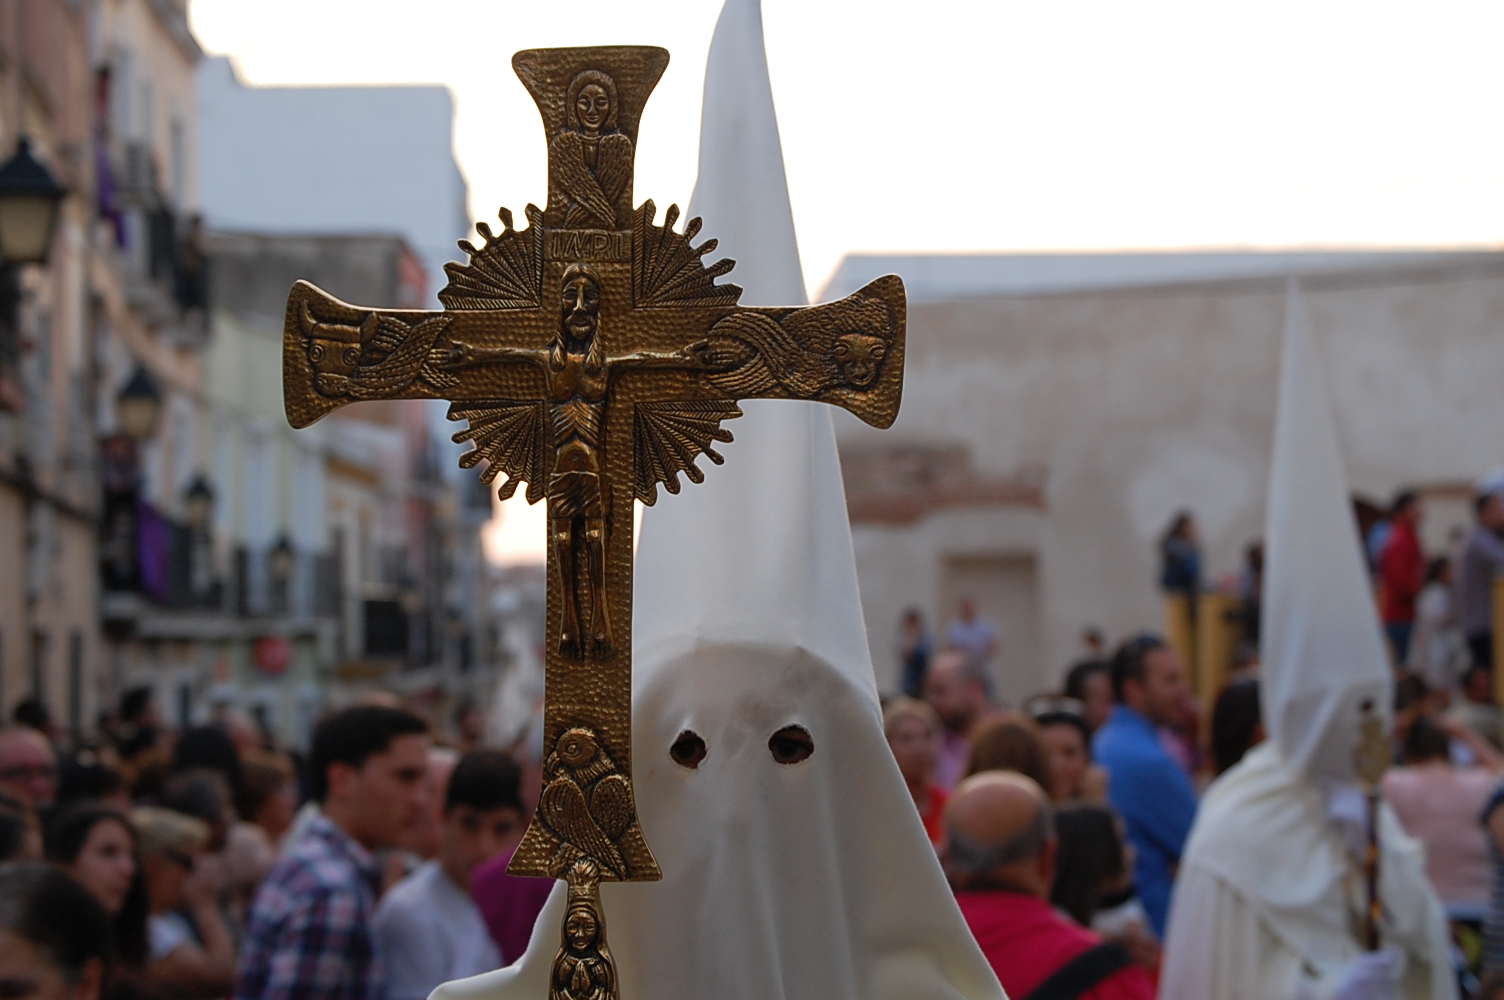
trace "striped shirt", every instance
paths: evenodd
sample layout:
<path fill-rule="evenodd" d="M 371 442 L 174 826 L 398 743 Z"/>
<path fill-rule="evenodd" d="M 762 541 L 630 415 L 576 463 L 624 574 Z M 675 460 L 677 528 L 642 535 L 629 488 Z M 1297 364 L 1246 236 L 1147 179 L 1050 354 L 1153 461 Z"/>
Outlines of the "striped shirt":
<path fill-rule="evenodd" d="M 1504 974 L 1504 857 L 1495 838 L 1491 835 L 1487 837 L 1492 863 L 1491 902 L 1485 924 L 1485 939 L 1483 968 L 1485 972 Z M 1504 782 L 1495 790 L 1480 818 L 1480 822 L 1487 826 L 1495 810 L 1504 805 Z"/>
<path fill-rule="evenodd" d="M 327 817 L 321 815 L 312 820 L 303 834 L 273 867 L 256 894 L 247 921 L 237 974 L 235 1000 L 384 1000 L 385 976 L 371 927 L 379 886 L 379 870 L 372 855 Z"/>

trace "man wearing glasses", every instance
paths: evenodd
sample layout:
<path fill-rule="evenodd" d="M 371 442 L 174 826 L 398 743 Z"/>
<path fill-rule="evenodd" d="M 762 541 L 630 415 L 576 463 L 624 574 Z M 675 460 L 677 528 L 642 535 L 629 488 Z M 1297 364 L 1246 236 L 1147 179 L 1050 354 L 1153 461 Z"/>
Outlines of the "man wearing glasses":
<path fill-rule="evenodd" d="M 0 729 L 0 792 L 11 797 L 38 814 L 51 807 L 55 799 L 57 783 L 57 767 L 55 753 L 46 738 L 36 730 L 21 726 Z"/>

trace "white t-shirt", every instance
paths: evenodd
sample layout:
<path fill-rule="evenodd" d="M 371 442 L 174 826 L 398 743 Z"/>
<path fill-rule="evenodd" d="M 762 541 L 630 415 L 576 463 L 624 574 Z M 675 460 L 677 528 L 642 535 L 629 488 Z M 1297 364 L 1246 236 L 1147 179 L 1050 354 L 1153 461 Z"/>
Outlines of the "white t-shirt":
<path fill-rule="evenodd" d="M 437 860 L 427 861 L 387 892 L 380 901 L 374 916 L 375 935 L 386 970 L 386 1000 L 425 1000 L 433 989 L 443 983 L 494 970 L 501 965 L 500 955 L 472 898 L 446 874 Z"/>

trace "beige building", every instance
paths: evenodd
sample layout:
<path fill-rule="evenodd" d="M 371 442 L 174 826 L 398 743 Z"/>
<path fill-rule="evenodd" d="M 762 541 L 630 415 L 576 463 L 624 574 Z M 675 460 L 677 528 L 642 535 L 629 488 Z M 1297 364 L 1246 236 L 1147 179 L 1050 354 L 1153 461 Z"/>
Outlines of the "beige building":
<path fill-rule="evenodd" d="M 8 716 L 22 698 L 40 699 L 64 733 L 83 734 L 114 700 L 120 678 L 117 628 L 101 628 L 101 540 L 116 573 L 140 584 L 143 551 L 134 528 L 138 500 L 169 518 L 183 516 L 186 488 L 203 459 L 199 356 L 204 334 L 204 277 L 195 245 L 194 66 L 202 54 L 188 29 L 183 0 L 115 0 L 107 5 L 31 0 L 0 24 L 5 60 L 0 82 L 0 145 L 7 157 L 21 134 L 66 190 L 46 264 L 13 268 L 20 291 L 15 324 L 0 321 L 0 537 L 0 710 Z M 151 421 L 138 421 L 128 437 L 117 399 L 129 385 L 150 402 Z"/>
<path fill-rule="evenodd" d="M 0 74 L 0 160 L 10 159 L 20 138 L 27 138 L 36 157 L 69 192 L 60 205 L 45 264 L 0 265 L 0 434 L 0 710 L 7 716 L 22 698 L 40 697 L 65 729 L 85 725 L 94 707 L 94 678 L 98 654 L 96 609 L 94 440 L 91 432 L 92 390 L 91 342 L 96 316 L 89 290 L 93 220 L 94 163 L 91 154 L 91 82 L 87 22 L 78 5 L 56 1 L 27 3 L 24 17 L 0 18 L 0 45 L 6 54 Z"/>
<path fill-rule="evenodd" d="M 1245 546 L 1262 534 L 1287 277 L 1299 277 L 1329 385 L 1353 491 L 1380 504 L 1406 485 L 1427 491 L 1424 543 L 1432 554 L 1444 553 L 1452 530 L 1468 521 L 1468 485 L 1504 456 L 1504 252 L 1230 252 L 882 257 L 853 255 L 844 262 L 822 298 L 838 298 L 883 272 L 903 275 L 911 297 L 902 413 L 890 432 L 876 432 L 839 413 L 837 419 L 870 642 L 882 687 L 897 688 L 896 627 L 905 608 L 919 608 L 939 635 L 965 595 L 1000 626 L 1001 648 L 993 664 L 999 693 L 1013 702 L 1057 683 L 1066 666 L 1081 655 L 1080 631 L 1096 625 L 1114 640 L 1134 630 L 1164 627 L 1155 541 L 1178 509 L 1194 511 L 1204 536 L 1204 577 L 1214 583 L 1240 570 Z"/>

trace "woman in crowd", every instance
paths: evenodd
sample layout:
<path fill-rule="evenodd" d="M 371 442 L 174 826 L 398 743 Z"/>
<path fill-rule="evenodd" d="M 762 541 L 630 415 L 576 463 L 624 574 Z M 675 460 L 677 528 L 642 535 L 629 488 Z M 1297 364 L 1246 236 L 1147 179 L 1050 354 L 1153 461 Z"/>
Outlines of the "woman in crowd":
<path fill-rule="evenodd" d="M 1052 782 L 1050 787 L 1051 797 L 1057 805 L 1084 801 L 1106 803 L 1107 773 L 1091 761 L 1089 735 L 1082 704 L 1070 698 L 1043 696 L 1031 700 L 1025 708 L 1039 728 L 1040 737 L 1047 751 Z"/>
<path fill-rule="evenodd" d="M 1054 787 L 1048 751 L 1041 737 L 1039 726 L 1024 713 L 1009 709 L 984 720 L 973 733 L 971 753 L 966 772 L 967 776 L 991 770 L 1010 770 L 1026 775 L 1047 790 Z"/>
<path fill-rule="evenodd" d="M 1426 870 L 1434 888 L 1453 920 L 1481 920 L 1487 905 L 1491 873 L 1486 833 L 1478 822 L 1498 782 L 1498 775 L 1484 767 L 1455 767 L 1447 734 L 1424 715 L 1411 724 L 1404 746 L 1405 765 L 1391 769 L 1383 779 L 1384 796 L 1406 830 L 1426 846 Z"/>
<path fill-rule="evenodd" d="M 148 973 L 151 979 L 183 998 L 207 1000 L 227 995 L 234 987 L 235 953 L 230 934 L 218 905 L 220 878 L 213 867 L 198 864 L 210 840 L 209 826 L 200 820 L 160 807 L 137 807 L 130 819 L 139 839 L 142 868 L 145 873 L 150 908 Z M 186 910 L 193 915 L 192 927 L 180 912 Z"/>
<path fill-rule="evenodd" d="M 138 861 L 135 833 L 126 817 L 112 807 L 99 802 L 79 801 L 59 811 L 49 822 L 45 836 L 45 858 L 60 868 L 91 893 L 108 916 L 115 961 L 129 968 L 143 969 L 147 958 L 147 922 L 148 904 L 145 883 Z"/>
<path fill-rule="evenodd" d="M 1080 703 L 1089 734 L 1094 733 L 1106 720 L 1113 706 L 1113 695 L 1108 664 L 1097 658 L 1076 663 L 1067 674 L 1064 686 L 1064 695 Z"/>
<path fill-rule="evenodd" d="M 1132 846 L 1126 843 L 1118 816 L 1108 807 L 1095 804 L 1081 804 L 1064 807 L 1055 815 L 1058 846 L 1055 881 L 1051 893 L 1051 903 L 1076 922 L 1126 946 L 1137 962 L 1152 973 L 1158 969 L 1161 948 L 1153 933 L 1132 881 L 1133 861 Z"/>
<path fill-rule="evenodd" d="M 268 751 L 256 750 L 247 752 L 242 763 L 242 791 L 236 805 L 240 819 L 230 827 L 222 857 L 237 916 L 244 914 L 256 889 L 276 860 L 282 839 L 291 825 L 297 806 L 296 790 L 292 766 L 285 756 Z"/>
<path fill-rule="evenodd" d="M 108 917 L 89 891 L 55 868 L 35 862 L 0 864 L 0 985 L 7 1000 L 101 1000 L 109 975 L 110 937 Z"/>
<path fill-rule="evenodd" d="M 939 720 L 934 711 L 927 703 L 908 697 L 899 697 L 890 702 L 884 712 L 884 727 L 886 736 L 931 842 L 938 847 L 944 840 L 943 815 L 946 793 L 932 781 L 938 757 Z"/>
<path fill-rule="evenodd" d="M 1257 680 L 1246 680 L 1230 684 L 1220 692 L 1214 704 L 1211 723 L 1210 742 L 1215 776 L 1219 777 L 1238 763 L 1249 750 L 1263 741 L 1265 734 L 1262 726 L 1259 688 Z"/>

